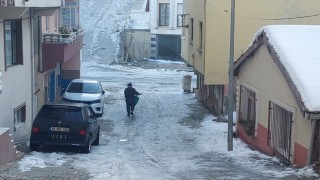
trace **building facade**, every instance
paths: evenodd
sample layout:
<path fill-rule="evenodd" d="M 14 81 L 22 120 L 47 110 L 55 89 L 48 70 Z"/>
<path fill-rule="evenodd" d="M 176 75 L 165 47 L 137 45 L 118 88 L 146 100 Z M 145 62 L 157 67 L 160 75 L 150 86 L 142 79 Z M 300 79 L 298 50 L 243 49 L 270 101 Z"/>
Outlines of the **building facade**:
<path fill-rule="evenodd" d="M 178 14 L 182 14 L 183 4 L 183 0 L 149 0 L 148 4 L 150 8 L 150 26 L 151 38 L 150 53 L 150 57 L 154 59 L 181 60 L 181 36 L 182 28 L 177 26 L 177 18 Z"/>
<path fill-rule="evenodd" d="M 317 83 L 313 82 L 313 78 L 319 78 L 320 74 L 317 68 L 320 64 L 318 60 L 319 55 L 318 50 L 320 46 L 319 39 L 320 26 L 294 25 L 274 25 L 262 28 L 257 34 L 248 50 L 236 61 L 234 73 L 236 77 L 237 110 L 238 118 L 237 135 L 244 141 L 248 143 L 251 147 L 259 150 L 269 155 L 278 157 L 289 164 L 293 164 L 300 167 L 320 162 L 319 139 L 320 105 L 319 101 L 320 97 L 316 91 L 320 87 Z"/>
<path fill-rule="evenodd" d="M 5 157 L 7 162 L 11 154 L 7 151 L 1 151 L 6 148 L 10 148 L 6 140 L 7 139 L 18 140 L 30 133 L 32 121 L 37 111 L 36 108 L 36 99 L 34 86 L 35 82 L 34 77 L 35 66 L 34 65 L 36 53 L 40 51 L 40 47 L 35 43 L 35 39 L 39 39 L 41 35 L 38 30 L 42 27 L 37 22 L 41 17 L 52 13 L 61 6 L 61 0 L 47 0 L 41 1 L 31 0 L 27 1 L 17 0 L 13 0 L 9 1 L 1 1 L 0 4 L 0 112 L 0 127 L 9 129 L 5 131 L 4 135 L 8 133 L 13 135 L 9 137 L 1 137 L 1 143 L 0 163 L 5 163 L 1 160 Z M 8 152 L 7 154 L 1 154 L 4 152 Z"/>
<path fill-rule="evenodd" d="M 230 23 L 231 1 L 219 0 L 214 1 L 208 0 L 188 0 L 183 3 L 183 18 L 182 47 L 181 55 L 188 65 L 192 66 L 197 75 L 197 87 L 196 94 L 199 101 L 200 101 L 218 116 L 226 114 L 227 106 L 228 78 L 228 74 L 230 47 Z M 236 0 L 235 15 L 234 59 L 237 59 L 242 53 L 246 51 L 253 35 L 255 34 L 257 30 L 266 25 L 277 24 L 319 24 L 320 18 L 317 14 L 317 7 L 320 2 L 315 0 L 309 1 L 295 1 L 289 2 L 285 0 L 260 1 L 250 0 Z"/>
<path fill-rule="evenodd" d="M 55 12 L 52 16 L 43 17 L 41 22 L 42 26 L 41 31 L 43 35 L 42 40 L 42 49 L 43 61 L 39 61 L 38 65 L 37 80 L 37 88 L 38 92 L 43 92 L 38 95 L 39 99 L 39 109 L 43 104 L 44 102 L 51 101 L 55 101 L 61 99 L 61 90 L 66 87 L 72 79 L 80 78 L 81 51 L 83 44 L 83 38 L 84 34 L 81 28 L 79 18 L 79 0 L 66 0 L 61 8 Z M 43 99 L 40 97 L 46 97 Z"/>

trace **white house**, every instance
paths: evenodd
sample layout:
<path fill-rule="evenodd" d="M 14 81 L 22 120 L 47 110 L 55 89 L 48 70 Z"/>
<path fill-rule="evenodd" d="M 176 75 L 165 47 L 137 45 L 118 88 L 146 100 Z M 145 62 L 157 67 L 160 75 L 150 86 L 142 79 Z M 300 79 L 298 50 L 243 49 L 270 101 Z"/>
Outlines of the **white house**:
<path fill-rule="evenodd" d="M 177 27 L 177 15 L 182 14 L 183 6 L 183 0 L 147 0 L 150 8 L 150 21 L 151 41 L 151 45 L 150 50 L 151 58 L 162 59 L 181 59 L 181 35 L 182 31 L 181 27 Z"/>
<path fill-rule="evenodd" d="M 41 34 L 36 30 L 40 28 L 41 23 L 39 23 L 38 17 L 52 14 L 55 10 L 61 6 L 61 0 L 31 0 L 27 1 L 19 0 L 12 0 L 8 1 L 0 1 L 0 130 L 0 164 L 10 161 L 15 156 L 15 152 L 10 140 L 17 140 L 29 134 L 31 129 L 31 124 L 36 112 L 35 107 L 34 75 L 36 70 L 34 67 L 34 56 L 40 53 L 39 41 Z"/>

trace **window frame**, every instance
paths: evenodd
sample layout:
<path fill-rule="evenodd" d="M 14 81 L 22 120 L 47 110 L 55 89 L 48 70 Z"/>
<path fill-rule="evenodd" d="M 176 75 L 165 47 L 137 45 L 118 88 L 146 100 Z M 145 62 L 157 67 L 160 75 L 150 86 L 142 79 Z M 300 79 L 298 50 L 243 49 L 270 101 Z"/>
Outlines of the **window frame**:
<path fill-rule="evenodd" d="M 258 90 L 253 87 L 247 84 L 241 84 L 239 90 L 240 90 L 239 103 L 239 113 L 238 117 L 239 121 L 239 124 L 243 126 L 247 132 L 247 134 L 248 136 L 257 137 L 257 128 L 258 120 L 257 122 L 258 108 L 258 102 L 257 104 L 258 96 Z M 247 110 L 246 115 L 246 119 L 243 119 L 243 104 L 244 106 L 243 98 L 246 98 L 246 107 L 245 109 Z M 242 91 L 246 90 L 247 93 L 245 97 L 243 97 L 244 92 Z M 251 102 L 250 106 L 249 103 L 249 102 Z M 248 124 L 249 121 L 251 124 Z M 248 119 L 249 116 L 249 120 Z"/>
<path fill-rule="evenodd" d="M 61 7 L 60 16 L 61 20 L 60 25 L 60 27 L 64 27 L 65 26 L 69 28 L 79 28 L 79 13 L 78 15 L 79 7 L 79 2 L 66 2 L 65 6 L 63 7 Z"/>
<path fill-rule="evenodd" d="M 166 27 L 170 25 L 170 3 L 159 3 L 158 6 L 158 26 L 162 27 Z M 160 8 L 164 7 L 164 19 L 162 17 L 161 11 L 162 9 Z M 164 24 L 162 21 L 162 20 L 164 20 Z"/>
<path fill-rule="evenodd" d="M 26 123 L 26 112 L 27 114 L 26 107 L 26 103 L 24 103 L 20 105 L 15 108 L 14 109 L 14 123 L 15 131 L 21 127 L 22 125 Z"/>
<path fill-rule="evenodd" d="M 199 48 L 197 50 L 201 53 L 202 52 L 203 44 L 203 22 L 201 21 L 199 21 Z"/>
<path fill-rule="evenodd" d="M 190 18 L 190 44 L 193 44 L 194 38 L 194 18 Z"/>
<path fill-rule="evenodd" d="M 20 19 L 15 19 L 13 20 L 5 20 L 3 21 L 4 41 L 4 53 L 5 71 L 7 71 L 7 69 L 13 66 L 19 65 L 23 65 L 23 44 L 22 25 L 22 20 Z M 8 64 L 7 47 L 8 49 L 7 42 L 7 37 L 6 37 L 9 33 L 10 35 L 10 43 L 11 48 L 10 48 L 12 56 L 10 60 L 10 64 Z M 6 29 L 8 27 L 6 23 L 10 23 L 10 30 Z M 14 39 L 14 43 L 13 41 L 12 39 Z"/>

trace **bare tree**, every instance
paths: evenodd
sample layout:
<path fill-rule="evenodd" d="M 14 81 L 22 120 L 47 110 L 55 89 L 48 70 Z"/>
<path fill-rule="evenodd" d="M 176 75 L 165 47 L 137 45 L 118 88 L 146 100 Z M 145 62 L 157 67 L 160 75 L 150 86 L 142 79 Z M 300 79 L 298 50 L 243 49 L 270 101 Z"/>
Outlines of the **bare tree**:
<path fill-rule="evenodd" d="M 131 19 L 127 21 L 126 25 L 121 33 L 121 44 L 122 54 L 122 58 L 121 58 L 123 62 L 128 62 L 129 58 L 129 52 L 132 46 L 133 40 L 133 32 L 131 28 L 131 24 L 133 20 L 131 20 Z"/>

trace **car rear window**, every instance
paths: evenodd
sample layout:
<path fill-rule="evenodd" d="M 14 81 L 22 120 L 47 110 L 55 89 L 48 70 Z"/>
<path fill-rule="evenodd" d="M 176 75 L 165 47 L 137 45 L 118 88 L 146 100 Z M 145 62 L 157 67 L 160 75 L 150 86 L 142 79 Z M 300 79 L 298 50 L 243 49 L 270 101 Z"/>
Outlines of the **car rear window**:
<path fill-rule="evenodd" d="M 81 109 L 80 107 L 62 106 L 44 106 L 41 110 L 38 115 L 38 118 L 45 119 L 58 119 L 62 121 L 83 121 Z"/>
<path fill-rule="evenodd" d="M 96 83 L 87 83 L 75 82 L 71 82 L 71 83 L 68 88 L 67 91 L 67 92 L 76 93 L 100 93 L 99 85 Z"/>

